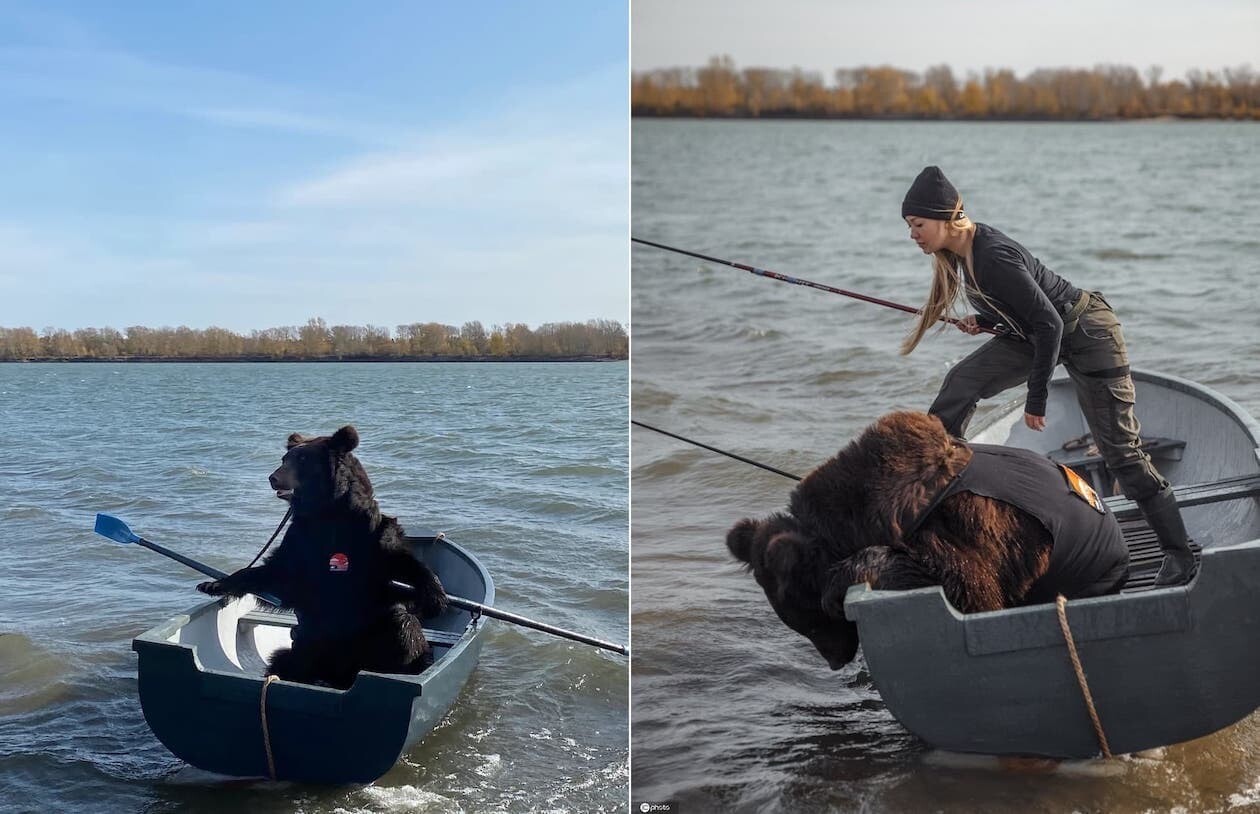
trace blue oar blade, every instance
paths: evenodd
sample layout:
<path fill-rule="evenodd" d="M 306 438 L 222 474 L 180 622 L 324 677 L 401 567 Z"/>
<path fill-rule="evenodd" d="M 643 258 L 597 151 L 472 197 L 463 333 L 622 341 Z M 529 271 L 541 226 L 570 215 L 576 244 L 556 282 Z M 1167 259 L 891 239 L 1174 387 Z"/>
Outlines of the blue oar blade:
<path fill-rule="evenodd" d="M 141 538 L 133 533 L 126 523 L 114 516 L 102 513 L 97 513 L 96 518 L 94 532 L 120 543 L 137 543 Z"/>

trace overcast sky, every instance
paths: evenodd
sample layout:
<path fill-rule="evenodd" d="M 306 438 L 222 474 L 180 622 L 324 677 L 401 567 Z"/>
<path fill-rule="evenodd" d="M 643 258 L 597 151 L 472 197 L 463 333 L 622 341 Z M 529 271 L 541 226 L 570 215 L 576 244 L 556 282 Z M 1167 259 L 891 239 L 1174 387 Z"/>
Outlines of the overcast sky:
<path fill-rule="evenodd" d="M 545 3 L 464 4 L 389 0 L 360 4 L 318 0 L 191 2 L 0 1 L 0 327 L 219 326 L 240 332 L 325 318 L 330 324 L 394 326 L 419 321 L 499 323 L 628 319 L 628 21 L 625 3 L 552 0 Z"/>
<path fill-rule="evenodd" d="M 741 67 L 797 67 L 821 72 L 829 83 L 835 69 L 887 64 L 919 72 L 932 65 L 949 64 L 959 76 L 988 67 L 1012 69 L 1022 78 L 1035 68 L 1090 67 L 1100 64 L 1129 65 L 1144 73 L 1151 64 L 1164 67 L 1164 79 L 1181 78 L 1188 69 L 1218 70 L 1247 63 L 1260 70 L 1260 0 L 929 0 L 632 0 L 632 64 L 634 71 L 663 67 L 703 65 L 711 56 L 727 54 Z"/>

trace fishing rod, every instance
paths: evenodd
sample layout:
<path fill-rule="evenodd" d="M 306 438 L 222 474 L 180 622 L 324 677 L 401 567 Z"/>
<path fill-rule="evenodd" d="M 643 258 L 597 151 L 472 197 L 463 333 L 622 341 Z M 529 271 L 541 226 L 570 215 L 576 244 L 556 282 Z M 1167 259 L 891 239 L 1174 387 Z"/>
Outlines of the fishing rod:
<path fill-rule="evenodd" d="M 632 242 L 684 255 L 746 271 L 755 275 L 840 295 L 913 314 L 920 314 L 920 309 L 875 297 L 755 267 L 639 238 L 631 237 Z M 1008 335 L 1007 331 L 978 326 L 980 332 L 996 335 Z M 941 316 L 940 320 L 955 325 L 960 324 L 958 319 Z"/>
<path fill-rule="evenodd" d="M 696 446 L 731 458 L 760 468 L 793 480 L 800 481 L 801 477 L 750 459 L 694 440 L 656 427 L 637 420 L 632 419 L 630 423 Z"/>

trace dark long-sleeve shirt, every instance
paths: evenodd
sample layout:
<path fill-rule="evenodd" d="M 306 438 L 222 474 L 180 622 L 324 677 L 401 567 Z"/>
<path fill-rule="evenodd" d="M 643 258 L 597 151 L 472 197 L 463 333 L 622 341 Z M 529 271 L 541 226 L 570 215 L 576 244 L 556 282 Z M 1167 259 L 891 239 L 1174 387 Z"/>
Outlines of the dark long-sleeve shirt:
<path fill-rule="evenodd" d="M 972 260 L 976 279 L 975 284 L 984 297 L 971 290 L 972 281 L 968 279 L 968 301 L 976 309 L 978 324 L 991 328 L 1000 323 L 1018 331 L 1032 343 L 1034 351 L 1025 410 L 1032 415 L 1045 416 L 1049 379 L 1058 360 L 1063 328 L 1062 315 L 1068 312 L 1080 297 L 1081 291 L 1045 266 L 1024 247 L 991 226 L 977 222 L 972 247 Z"/>

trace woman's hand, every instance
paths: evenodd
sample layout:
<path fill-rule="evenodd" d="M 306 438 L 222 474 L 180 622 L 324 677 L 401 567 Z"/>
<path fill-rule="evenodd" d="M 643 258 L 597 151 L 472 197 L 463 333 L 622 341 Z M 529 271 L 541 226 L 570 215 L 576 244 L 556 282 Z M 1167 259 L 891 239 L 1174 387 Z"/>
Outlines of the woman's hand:
<path fill-rule="evenodd" d="M 1043 416 L 1037 416 L 1026 412 L 1024 415 L 1024 422 L 1027 427 L 1035 431 L 1041 431 L 1045 429 L 1046 425 L 1046 418 Z"/>
<path fill-rule="evenodd" d="M 970 335 L 975 335 L 981 332 L 981 328 L 978 324 L 975 315 L 969 315 L 959 319 L 956 322 L 957 327 L 962 331 Z"/>

